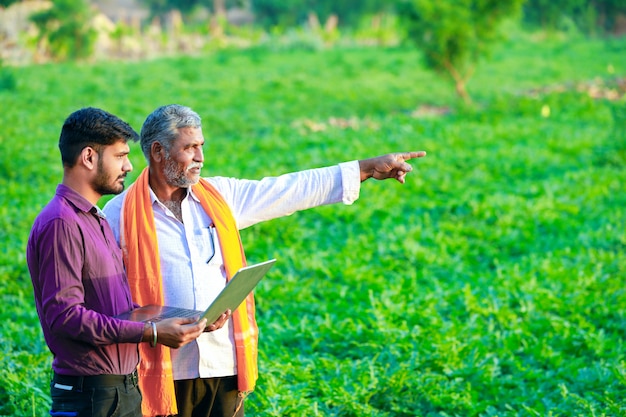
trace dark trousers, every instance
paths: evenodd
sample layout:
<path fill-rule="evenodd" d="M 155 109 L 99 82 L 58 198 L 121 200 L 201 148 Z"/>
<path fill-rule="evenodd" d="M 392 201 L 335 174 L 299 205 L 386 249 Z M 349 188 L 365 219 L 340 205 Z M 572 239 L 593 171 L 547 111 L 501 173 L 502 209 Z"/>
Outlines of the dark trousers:
<path fill-rule="evenodd" d="M 104 375 L 80 377 L 54 374 L 51 384 L 51 392 L 52 404 L 50 416 L 70 417 L 141 417 L 141 395 L 137 382 L 137 372 L 129 375 Z"/>
<path fill-rule="evenodd" d="M 179 412 L 178 417 L 244 417 L 243 397 L 239 395 L 236 376 L 229 377 L 211 378 L 203 378 L 175 381 L 175 389 L 178 408 Z"/>

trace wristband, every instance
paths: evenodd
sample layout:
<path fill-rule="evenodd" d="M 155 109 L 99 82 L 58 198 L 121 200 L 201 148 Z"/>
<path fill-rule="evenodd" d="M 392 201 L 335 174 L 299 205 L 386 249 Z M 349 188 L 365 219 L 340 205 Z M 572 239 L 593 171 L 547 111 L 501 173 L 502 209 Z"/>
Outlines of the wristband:
<path fill-rule="evenodd" d="M 156 323 L 151 321 L 150 324 L 151 324 L 152 332 L 152 341 L 150 342 L 150 346 L 154 348 L 157 344 L 157 332 Z"/>

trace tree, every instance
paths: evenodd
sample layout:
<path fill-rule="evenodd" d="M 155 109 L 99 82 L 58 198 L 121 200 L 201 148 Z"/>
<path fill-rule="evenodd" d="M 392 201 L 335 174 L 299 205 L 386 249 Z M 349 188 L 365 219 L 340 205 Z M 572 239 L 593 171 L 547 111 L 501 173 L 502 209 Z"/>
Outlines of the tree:
<path fill-rule="evenodd" d="M 0 8 L 4 7 L 8 7 L 9 6 L 13 3 L 17 2 L 17 0 L 0 0 Z"/>
<path fill-rule="evenodd" d="M 524 20 L 528 22 L 539 26 L 544 29 L 556 29 L 559 25 L 562 19 L 567 16 L 571 16 L 577 8 L 580 8 L 590 2 L 587 0 L 527 0 L 523 7 L 524 13 Z"/>
<path fill-rule="evenodd" d="M 96 32 L 90 25 L 94 12 L 85 0 L 55 0 L 51 8 L 32 14 L 30 20 L 39 28 L 39 43 L 46 43 L 53 58 L 58 60 L 84 58 L 91 56 L 96 38 Z"/>
<path fill-rule="evenodd" d="M 397 0 L 344 0 L 340 1 L 332 0 L 251 0 L 250 4 L 258 22 L 264 27 L 281 26 L 286 27 L 295 26 L 306 22 L 309 14 L 313 13 L 324 21 L 331 16 L 336 16 L 341 25 L 351 25 L 355 26 L 363 15 L 379 13 L 393 8 L 393 3 Z"/>
<path fill-rule="evenodd" d="M 161 15 L 173 10 L 178 10 L 184 13 L 189 11 L 201 2 L 200 0 L 141 0 L 141 3 L 145 4 L 149 8 L 152 15 L 155 16 Z"/>
<path fill-rule="evenodd" d="M 498 29 L 501 21 L 520 12 L 524 0 L 449 0 L 445 1 L 431 0 L 406 0 L 398 3 L 398 15 L 405 25 L 409 39 L 424 52 L 427 67 L 438 72 L 449 75 L 454 82 L 457 94 L 468 104 L 472 102 L 465 86 L 473 74 L 477 62 L 488 54 L 490 47 L 501 37 Z"/>
<path fill-rule="evenodd" d="M 173 10 L 178 10 L 184 14 L 193 10 L 195 7 L 202 6 L 212 10 L 217 15 L 223 16 L 229 7 L 241 7 L 245 5 L 248 0 L 140 0 L 140 2 L 148 8 L 153 16 L 157 16 L 162 15 Z"/>
<path fill-rule="evenodd" d="M 524 19 L 528 24 L 539 26 L 544 29 L 558 29 L 564 18 L 569 18 L 575 22 L 579 29 L 588 34 L 593 33 L 597 30 L 604 31 L 610 31 L 616 29 L 617 20 L 621 14 L 626 13 L 626 1 L 622 0 L 527 0 L 523 7 L 524 13 Z"/>
<path fill-rule="evenodd" d="M 617 20 L 620 16 L 623 17 L 626 13 L 626 1 L 622 0 L 590 0 L 591 6 L 597 11 L 598 17 L 598 24 L 605 30 L 609 31 L 618 29 L 617 24 Z"/>

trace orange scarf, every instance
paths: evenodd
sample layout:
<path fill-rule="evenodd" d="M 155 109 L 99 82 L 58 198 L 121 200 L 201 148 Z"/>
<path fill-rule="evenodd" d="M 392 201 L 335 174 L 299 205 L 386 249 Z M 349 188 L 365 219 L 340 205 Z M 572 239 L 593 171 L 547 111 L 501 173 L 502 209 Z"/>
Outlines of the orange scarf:
<path fill-rule="evenodd" d="M 150 172 L 145 168 L 134 184 L 130 186 L 124 200 L 121 215 L 121 228 L 120 239 L 131 292 L 134 301 L 139 305 L 156 304 L 162 305 L 164 300 L 156 231 L 148 180 Z M 178 414 L 175 396 L 170 349 L 158 343 L 157 348 L 152 348 L 146 343 L 140 343 L 139 381 L 143 396 L 142 413 L 146 416 Z M 240 267 L 247 265 L 238 229 L 229 207 L 220 194 L 206 180 L 202 179 L 192 189 L 206 212 L 214 222 L 222 251 L 228 281 Z M 235 341 L 239 391 L 246 393 L 253 390 L 258 376 L 257 360 L 258 332 L 255 317 L 255 306 L 252 292 L 232 315 Z"/>

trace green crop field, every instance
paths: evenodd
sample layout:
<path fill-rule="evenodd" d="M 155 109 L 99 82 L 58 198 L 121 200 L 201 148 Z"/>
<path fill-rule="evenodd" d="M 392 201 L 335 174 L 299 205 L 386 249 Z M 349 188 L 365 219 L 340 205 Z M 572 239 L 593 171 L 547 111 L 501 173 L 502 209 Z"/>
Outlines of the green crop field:
<path fill-rule="evenodd" d="M 204 174 L 255 178 L 398 151 L 425 150 L 429 156 L 415 162 L 406 184 L 370 180 L 362 185 L 361 198 L 353 206 L 325 206 L 242 230 L 249 261 L 277 257 L 278 263 L 256 291 L 260 337 L 260 380 L 246 402 L 248 416 L 626 416 L 625 312 L 626 292 L 626 39 L 564 39 L 521 33 L 480 64 L 468 87 L 476 105 L 462 106 L 448 81 L 425 70 L 419 53 L 409 47 L 318 50 L 261 48 L 141 62 L 116 62 L 0 68 L 0 304 L 0 416 L 46 416 L 51 357 L 41 334 L 25 259 L 25 246 L 33 219 L 52 196 L 63 174 L 56 142 L 65 116 L 83 106 L 98 106 L 122 117 L 139 130 L 146 115 L 161 104 L 178 103 L 190 106 L 202 116 L 206 140 Z M 133 143 L 131 182 L 146 165 L 138 145 Z"/>

